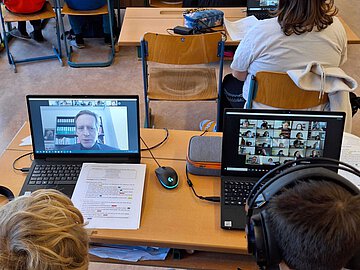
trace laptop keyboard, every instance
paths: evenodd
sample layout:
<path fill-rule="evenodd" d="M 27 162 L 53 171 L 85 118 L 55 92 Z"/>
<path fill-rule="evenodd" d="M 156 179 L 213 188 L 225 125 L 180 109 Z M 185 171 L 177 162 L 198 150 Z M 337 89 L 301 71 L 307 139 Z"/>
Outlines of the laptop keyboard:
<path fill-rule="evenodd" d="M 28 183 L 30 185 L 68 185 L 66 184 L 72 185 L 76 184 L 82 165 L 82 164 L 50 164 L 48 165 L 37 165 L 36 164 Z"/>
<path fill-rule="evenodd" d="M 254 15 L 258 20 L 262 20 L 272 18 L 272 15 L 271 17 L 268 11 L 264 11 L 262 12 L 256 11 L 258 12 L 248 12 L 247 15 L 248 16 Z"/>
<path fill-rule="evenodd" d="M 256 182 L 239 181 L 235 180 L 224 180 L 224 204 L 227 205 L 237 205 L 244 206 L 249 195 Z"/>

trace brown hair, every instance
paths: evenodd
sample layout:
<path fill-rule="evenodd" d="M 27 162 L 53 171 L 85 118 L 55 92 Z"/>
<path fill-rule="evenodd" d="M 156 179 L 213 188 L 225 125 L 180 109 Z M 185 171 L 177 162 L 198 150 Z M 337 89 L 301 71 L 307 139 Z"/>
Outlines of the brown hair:
<path fill-rule="evenodd" d="M 345 266 L 348 261 L 354 254 L 360 245 L 360 195 L 354 195 L 340 186 L 330 181 L 310 181 L 299 183 L 292 188 L 271 199 L 267 211 L 269 215 L 270 229 L 273 234 L 283 259 L 286 264 L 292 269 L 338 270 Z"/>
<path fill-rule="evenodd" d="M 280 0 L 279 3 L 278 8 L 273 15 L 278 16 L 278 21 L 284 34 L 288 36 L 294 33 L 298 35 L 302 34 L 306 32 L 310 32 L 313 30 L 314 26 L 318 32 L 326 28 L 333 23 L 333 16 L 337 15 L 338 9 L 334 5 L 334 0 Z"/>
<path fill-rule="evenodd" d="M 88 269 L 88 237 L 84 225 L 83 217 L 79 210 L 73 205 L 70 199 L 57 190 L 37 190 L 29 196 L 22 196 L 8 203 L 0 208 L 0 270 L 7 270 L 84 270 Z"/>

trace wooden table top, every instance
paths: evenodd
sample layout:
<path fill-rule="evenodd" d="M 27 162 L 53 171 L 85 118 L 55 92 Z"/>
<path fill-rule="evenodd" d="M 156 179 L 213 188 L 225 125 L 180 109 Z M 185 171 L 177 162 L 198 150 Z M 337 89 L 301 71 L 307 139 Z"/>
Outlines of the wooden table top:
<path fill-rule="evenodd" d="M 220 204 L 201 201 L 196 198 L 186 183 L 185 168 L 185 161 L 163 159 L 160 162 L 162 166 L 172 166 L 177 172 L 180 180 L 178 188 L 172 190 L 168 190 L 161 186 L 155 175 L 156 164 L 152 158 L 143 158 L 140 162 L 147 165 L 142 209 L 140 230 L 93 230 L 91 234 L 91 241 L 99 243 L 114 243 L 168 247 L 240 254 L 246 254 L 247 244 L 244 231 L 224 230 L 220 228 Z M 0 158 L 0 169 L 1 173 L 0 184 L 10 188 L 15 194 L 19 194 L 25 178 L 26 174 L 12 170 L 12 162 L 25 152 L 16 150 L 6 150 Z M 191 175 L 191 179 L 197 192 L 202 195 L 215 196 L 220 196 L 220 177 L 203 177 Z M 25 157 L 17 162 L 17 167 L 27 167 L 31 165 L 30 157 Z"/>
<path fill-rule="evenodd" d="M 182 11 L 187 8 L 126 8 L 125 15 L 121 31 L 118 41 L 118 46 L 139 46 L 142 36 L 147 32 L 167 33 L 167 29 L 171 29 L 178 25 L 183 25 Z M 235 21 L 245 17 L 246 15 L 246 8 L 240 7 L 242 8 L 218 8 L 224 11 L 225 18 L 231 21 Z M 339 17 L 346 31 L 349 44 L 353 44 L 360 43 L 360 39 L 344 21 L 343 19 Z M 226 41 L 226 45 L 237 46 L 240 41 L 234 41 L 228 36 Z"/>

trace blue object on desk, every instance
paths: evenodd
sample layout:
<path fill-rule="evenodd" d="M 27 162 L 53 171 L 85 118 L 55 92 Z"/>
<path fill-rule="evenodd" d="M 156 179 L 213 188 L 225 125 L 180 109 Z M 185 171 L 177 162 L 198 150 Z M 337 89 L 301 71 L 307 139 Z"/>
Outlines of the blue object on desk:
<path fill-rule="evenodd" d="M 90 247 L 89 253 L 98 257 L 103 258 L 108 258 L 127 261 L 134 262 L 145 260 L 165 260 L 170 248 L 164 248 L 141 246 L 114 245 L 103 245 L 101 246 L 94 246 Z"/>

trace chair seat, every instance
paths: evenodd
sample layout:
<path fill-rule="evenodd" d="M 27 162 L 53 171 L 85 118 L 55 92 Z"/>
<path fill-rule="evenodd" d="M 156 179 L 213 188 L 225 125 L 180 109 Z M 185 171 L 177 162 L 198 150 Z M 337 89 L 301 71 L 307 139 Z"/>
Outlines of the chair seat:
<path fill-rule="evenodd" d="M 149 79 L 148 98 L 151 100 L 187 101 L 196 100 L 212 100 L 217 99 L 217 84 L 215 68 L 174 68 L 170 69 L 164 68 L 152 68 L 149 74 Z"/>
<path fill-rule="evenodd" d="M 107 4 L 98 9 L 94 10 L 76 10 L 69 8 L 69 7 L 65 2 L 61 12 L 62 14 L 73 15 L 87 16 L 100 15 L 108 14 L 108 6 Z"/>
<path fill-rule="evenodd" d="M 35 20 L 47 19 L 56 17 L 55 13 L 50 3 L 46 2 L 43 8 L 39 11 L 34 13 L 24 14 L 17 13 L 13 13 L 6 9 L 4 5 L 2 5 L 2 10 L 3 14 L 4 22 L 8 23 L 13 22 Z"/>

